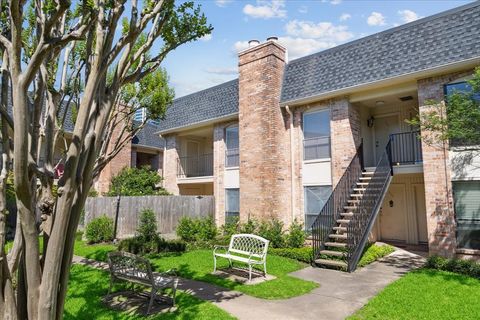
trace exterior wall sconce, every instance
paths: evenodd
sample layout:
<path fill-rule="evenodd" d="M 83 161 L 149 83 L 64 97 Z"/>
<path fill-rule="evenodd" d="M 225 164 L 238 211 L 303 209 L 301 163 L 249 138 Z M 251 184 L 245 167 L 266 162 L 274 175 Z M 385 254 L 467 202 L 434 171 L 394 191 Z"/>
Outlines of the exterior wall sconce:
<path fill-rule="evenodd" d="M 394 201 L 392 200 L 389 201 L 389 206 L 392 207 L 394 206 Z"/>
<path fill-rule="evenodd" d="M 371 117 L 367 119 L 367 126 L 370 128 L 372 128 L 374 125 L 375 118 L 372 116 Z"/>

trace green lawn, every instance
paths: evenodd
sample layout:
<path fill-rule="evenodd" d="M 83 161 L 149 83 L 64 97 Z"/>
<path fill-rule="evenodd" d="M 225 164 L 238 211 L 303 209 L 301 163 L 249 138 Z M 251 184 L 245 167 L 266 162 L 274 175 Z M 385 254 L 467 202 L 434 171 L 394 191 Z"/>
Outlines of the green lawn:
<path fill-rule="evenodd" d="M 207 320 L 212 319 L 236 319 L 221 309 L 208 302 L 200 300 L 183 292 L 179 292 L 176 300 L 178 309 L 174 312 L 146 317 L 124 312 L 112 310 L 106 307 L 100 299 L 108 293 L 109 279 L 109 273 L 81 265 L 72 265 L 65 307 L 64 317 L 66 320 L 75 319 L 103 319 L 107 320 L 159 319 L 203 319 Z"/>
<path fill-rule="evenodd" d="M 416 319 L 435 320 L 446 319 L 450 320 L 457 319 L 480 319 L 480 280 L 473 278 L 453 273 L 427 269 L 423 269 L 409 273 L 397 281 L 388 286 L 365 306 L 349 319 Z"/>
<path fill-rule="evenodd" d="M 162 256 L 154 256 L 148 257 L 157 271 L 164 271 L 172 268 L 176 269 L 181 277 L 212 283 L 230 289 L 240 291 L 253 296 L 265 299 L 282 299 L 302 295 L 309 292 L 318 286 L 316 283 L 289 276 L 287 274 L 305 267 L 306 265 L 294 260 L 288 258 L 276 256 L 271 254 L 267 256 L 267 272 L 278 278 L 255 285 L 245 285 L 229 280 L 223 279 L 217 276 L 211 274 L 213 270 L 213 259 L 212 250 L 196 250 L 178 254 L 173 254 Z M 88 245 L 81 241 L 77 240 L 75 244 L 75 254 L 81 256 L 101 261 L 106 261 L 106 254 L 110 251 L 115 250 L 115 246 L 102 244 L 98 245 Z M 227 267 L 229 263 L 224 259 L 218 259 L 218 268 Z"/>

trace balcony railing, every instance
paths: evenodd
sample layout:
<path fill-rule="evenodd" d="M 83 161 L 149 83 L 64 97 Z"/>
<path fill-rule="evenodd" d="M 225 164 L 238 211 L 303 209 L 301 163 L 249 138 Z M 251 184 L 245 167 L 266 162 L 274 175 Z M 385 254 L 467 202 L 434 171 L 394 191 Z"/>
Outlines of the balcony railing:
<path fill-rule="evenodd" d="M 233 149 L 227 149 L 225 152 L 225 166 L 228 167 L 238 167 L 239 165 L 239 149 L 237 148 Z"/>
<path fill-rule="evenodd" d="M 181 157 L 178 159 L 177 166 L 177 177 L 181 178 L 198 177 L 213 176 L 213 154 L 201 154 L 203 155 Z"/>
<path fill-rule="evenodd" d="M 331 158 L 330 149 L 330 136 L 323 136 L 321 137 L 307 138 L 303 140 L 304 150 L 304 160 L 309 160 Z"/>
<path fill-rule="evenodd" d="M 419 131 L 411 131 L 413 132 L 408 132 L 393 134 L 390 135 L 391 150 L 392 158 L 392 164 L 396 165 L 415 164 L 422 163 L 423 160 L 422 155 L 422 151 L 421 140 L 419 139 L 420 133 Z"/>

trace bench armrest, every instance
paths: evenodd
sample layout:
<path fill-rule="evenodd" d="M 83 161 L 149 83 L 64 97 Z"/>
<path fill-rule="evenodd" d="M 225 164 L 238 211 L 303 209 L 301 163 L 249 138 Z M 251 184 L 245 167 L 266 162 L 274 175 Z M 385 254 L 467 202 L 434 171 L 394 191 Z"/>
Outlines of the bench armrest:
<path fill-rule="evenodd" d="M 226 251 L 227 252 L 228 252 L 229 246 L 221 245 L 215 245 L 214 248 L 213 252 L 214 254 L 218 251 L 217 250 L 221 249 Z"/>

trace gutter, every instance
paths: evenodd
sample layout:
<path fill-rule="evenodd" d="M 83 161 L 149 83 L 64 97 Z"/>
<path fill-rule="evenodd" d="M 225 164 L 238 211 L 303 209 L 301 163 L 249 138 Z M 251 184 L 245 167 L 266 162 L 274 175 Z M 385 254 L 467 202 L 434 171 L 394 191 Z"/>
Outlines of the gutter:
<path fill-rule="evenodd" d="M 294 175 L 295 169 L 294 171 L 295 166 L 294 149 L 294 135 L 293 137 L 294 121 L 293 114 L 290 109 L 288 105 L 286 105 L 285 108 L 290 118 L 289 124 L 290 126 L 290 145 L 291 175 L 291 207 L 292 223 L 294 222 L 295 218 L 295 179 Z"/>
<path fill-rule="evenodd" d="M 235 112 L 230 114 L 214 118 L 212 118 L 193 123 L 188 124 L 181 126 L 164 130 L 161 130 L 154 133 L 161 136 L 167 134 L 175 132 L 193 129 L 222 121 L 226 121 L 236 119 L 238 118 L 238 112 Z"/>

